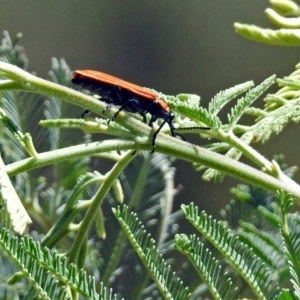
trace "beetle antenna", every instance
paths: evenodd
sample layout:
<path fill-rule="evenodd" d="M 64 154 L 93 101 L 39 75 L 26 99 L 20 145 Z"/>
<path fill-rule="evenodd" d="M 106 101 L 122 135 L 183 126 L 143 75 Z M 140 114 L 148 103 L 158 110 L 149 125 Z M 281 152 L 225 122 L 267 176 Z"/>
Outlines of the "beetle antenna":
<path fill-rule="evenodd" d="M 177 129 L 184 130 L 209 130 L 212 128 L 208 127 L 200 127 L 194 126 L 196 127 L 182 127 Z"/>

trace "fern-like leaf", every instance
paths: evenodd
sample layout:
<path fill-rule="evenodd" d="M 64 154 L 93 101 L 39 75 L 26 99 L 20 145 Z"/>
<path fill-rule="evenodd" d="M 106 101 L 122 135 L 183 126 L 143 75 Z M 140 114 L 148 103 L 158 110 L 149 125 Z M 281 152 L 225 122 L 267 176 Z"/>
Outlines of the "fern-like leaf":
<path fill-rule="evenodd" d="M 28 65 L 28 59 L 25 53 L 24 47 L 19 45 L 19 40 L 21 39 L 22 35 L 21 33 L 17 34 L 14 40 L 11 39 L 9 33 L 6 31 L 4 31 L 4 39 L 2 40 L 2 44 L 0 48 L 0 61 L 6 62 L 17 66 L 23 69 L 26 69 Z"/>
<path fill-rule="evenodd" d="M 0 244 L 6 252 L 19 268 L 27 279 L 32 285 L 41 298 L 50 300 L 54 293 L 56 297 L 60 294 L 60 300 L 67 299 L 71 298 L 67 295 L 67 291 L 62 288 L 57 286 L 57 282 L 53 281 L 53 277 L 49 276 L 46 270 L 41 267 L 38 263 L 29 256 L 27 254 L 22 244 L 15 237 L 11 237 L 6 229 L 2 229 L 0 235 Z"/>
<path fill-rule="evenodd" d="M 254 25 L 250 25 L 238 23 L 234 23 L 234 27 L 236 32 L 242 36 L 249 39 L 254 41 L 272 45 L 283 46 L 300 46 L 300 29 L 280 29 L 276 30 L 268 29 L 264 29 Z"/>
<path fill-rule="evenodd" d="M 128 206 L 130 211 L 134 210 L 137 214 L 140 220 L 145 226 L 146 230 L 150 232 L 157 242 L 157 247 L 163 255 L 172 251 L 173 237 L 178 228 L 176 224 L 177 220 L 182 217 L 182 213 L 176 214 L 171 214 L 174 194 L 174 171 L 169 157 L 158 153 L 150 154 L 144 151 L 139 154 L 135 158 L 124 170 L 120 175 L 119 179 L 122 187 L 122 192 L 124 196 L 124 201 Z M 111 207 L 116 205 L 116 196 L 110 193 L 102 205 L 103 214 L 105 217 L 105 228 L 108 233 L 105 240 L 101 242 L 102 246 L 101 254 L 103 261 L 100 270 L 104 284 L 106 285 L 110 283 L 113 288 L 127 299 L 148 298 L 155 297 L 159 292 L 155 284 L 149 284 L 150 277 L 137 256 L 135 256 L 127 239 L 119 225 L 118 222 L 111 212 Z M 116 284 L 122 279 L 123 285 Z"/>
<path fill-rule="evenodd" d="M 128 207 L 124 205 L 123 207 L 115 209 L 113 211 L 131 244 L 140 258 L 165 299 L 187 299 L 189 293 L 187 289 L 183 287 L 182 282 L 176 275 L 171 273 L 171 268 L 166 263 L 158 251 L 155 245 L 155 241 L 146 232 L 143 225 L 139 221 L 135 213 L 128 211 Z"/>
<path fill-rule="evenodd" d="M 282 131 L 287 124 L 292 120 L 299 123 L 300 100 L 296 99 L 297 100 L 290 101 L 286 103 L 282 106 L 271 112 L 265 117 L 260 121 L 256 125 L 254 131 L 255 140 L 265 142 L 270 139 L 273 135 L 278 134 Z M 267 99 L 273 98 L 272 96 L 268 96 Z"/>
<path fill-rule="evenodd" d="M 299 73 L 300 64 L 298 64 L 295 71 L 287 77 L 283 79 L 276 79 L 278 85 L 283 87 L 274 94 L 267 95 L 265 99 L 266 105 L 262 115 L 258 116 L 257 122 L 252 128 L 255 137 L 255 141 L 260 141 L 264 142 L 268 140 L 272 135 L 277 134 L 282 131 L 285 126 L 291 121 L 296 122 L 296 123 L 300 121 L 300 105 L 299 94 L 300 84 L 299 77 L 298 73 Z"/>
<path fill-rule="evenodd" d="M 209 113 L 214 115 L 218 114 L 221 109 L 229 102 L 239 95 L 245 92 L 249 89 L 253 87 L 254 85 L 253 81 L 250 81 L 243 83 L 222 91 L 215 95 L 209 104 L 209 108 L 208 109 Z"/>
<path fill-rule="evenodd" d="M 64 60 L 59 61 L 53 58 L 52 61 L 52 70 L 50 71 L 50 75 L 53 82 L 64 85 L 69 86 L 71 79 L 71 72 L 68 66 Z M 46 103 L 46 108 L 44 112 L 47 119 L 57 119 L 61 118 L 63 113 L 62 106 L 63 102 L 59 99 L 54 97 L 50 97 Z M 59 128 L 53 128 L 48 128 L 49 134 L 49 141 L 50 149 L 58 149 L 60 141 L 61 136 L 61 132 Z"/>
<path fill-rule="evenodd" d="M 167 101 L 171 108 L 183 115 L 183 116 L 187 117 L 192 120 L 198 124 L 204 124 L 209 127 L 212 128 L 216 128 L 214 129 L 220 128 L 222 124 L 220 119 L 216 116 L 208 111 L 208 110 L 204 108 L 194 104 L 187 100 L 188 101 L 182 101 L 177 98 L 172 96 L 168 96 Z"/>
<path fill-rule="evenodd" d="M 259 299 L 266 299 L 277 292 L 277 286 L 272 280 L 272 276 L 264 264 L 251 250 L 246 248 L 245 245 L 231 235 L 230 231 L 223 225 L 210 217 L 207 216 L 205 212 L 198 214 L 198 208 L 191 204 L 188 206 L 182 205 L 182 208 L 186 216 L 187 220 L 191 222 L 196 228 L 199 231 L 215 246 L 230 263 L 240 274 L 250 286 L 253 291 Z"/>
<path fill-rule="evenodd" d="M 57 279 L 60 282 L 73 289 L 83 296 L 91 299 L 116 300 L 116 296 L 112 296 L 112 291 L 107 291 L 106 288 L 101 285 L 99 294 L 96 290 L 94 278 L 88 277 L 86 273 L 82 270 L 78 271 L 75 265 L 66 266 L 66 258 L 61 258 L 56 252 L 52 253 L 46 248 L 41 248 L 40 244 L 36 242 L 30 237 L 25 236 L 20 243 L 17 238 L 10 236 L 7 230 L 3 229 L 0 233 L 0 244 L 17 265 L 25 277 L 32 283 L 36 290 L 36 291 L 44 293 L 43 297 L 49 297 L 56 294 L 55 299 L 68 299 L 66 292 L 56 282 Z M 50 279 L 55 276 L 56 280 Z M 56 298 L 59 294 L 61 298 Z M 49 273 L 53 275 L 50 277 Z"/>
<path fill-rule="evenodd" d="M 1 99 L 0 104 L 3 109 L 11 120 L 15 123 L 19 130 L 24 133 L 28 132 L 35 133 L 38 126 L 37 122 L 40 118 L 42 105 L 38 105 L 36 100 L 40 98 L 41 96 L 37 94 L 31 94 L 15 91 L 2 91 L 0 94 Z M 17 35 L 14 41 L 12 40 L 7 32 L 4 32 L 4 38 L 0 47 L 0 61 L 4 61 L 8 63 L 13 64 L 21 68 L 26 69 L 28 62 L 28 60 L 25 54 L 24 48 L 18 44 L 22 35 Z M 7 143 L 16 157 L 16 153 L 20 152 L 19 156 L 15 159 L 23 159 L 25 152 L 22 146 L 15 142 L 9 134 Z M 33 111 L 32 107 L 36 108 Z M 40 139 L 36 140 L 40 142 Z"/>
<path fill-rule="evenodd" d="M 239 232 L 239 239 L 247 246 L 252 249 L 253 253 L 263 261 L 273 272 L 273 278 L 277 281 L 282 280 L 285 275 L 286 271 L 286 260 L 282 250 L 282 244 L 279 239 L 277 234 L 273 233 L 267 234 L 266 232 L 257 230 L 254 226 L 252 226 L 247 223 L 242 223 Z"/>
<path fill-rule="evenodd" d="M 235 200 L 231 199 L 229 203 L 225 207 L 225 208 L 220 211 L 222 218 L 228 225 L 228 227 L 233 228 L 237 228 L 240 222 L 240 220 L 247 220 L 249 216 L 252 216 L 255 210 L 253 206 L 246 202 L 247 203 L 237 200 Z"/>
<path fill-rule="evenodd" d="M 298 17 L 296 18 L 288 17 L 281 15 L 276 11 L 270 8 L 269 8 L 265 10 L 265 12 L 268 18 L 275 24 L 280 27 L 287 28 L 293 28 L 295 29 L 300 27 L 300 18 Z M 288 14 L 292 14 L 292 10 L 290 5 Z M 298 6 L 298 11 L 293 11 L 297 14 L 299 14 L 299 8 Z M 287 0 L 283 1 L 287 3 L 292 3 L 292 1 L 285 1 Z M 293 5 L 297 7 L 296 3 Z M 286 11 L 285 14 L 287 13 Z"/>
<path fill-rule="evenodd" d="M 228 116 L 229 124 L 229 130 L 232 130 L 242 116 L 250 105 L 264 92 L 274 83 L 275 75 L 273 75 L 265 80 L 259 85 L 247 92 L 247 93 L 243 98 L 239 99 L 236 105 L 232 110 L 231 108 L 231 112 Z"/>
<path fill-rule="evenodd" d="M 298 300 L 299 298 L 298 296 L 297 298 L 294 292 L 286 289 L 283 289 L 279 295 L 277 296 L 276 300 Z"/>
<path fill-rule="evenodd" d="M 62 164 L 56 165 L 54 171 L 59 178 L 61 178 L 61 185 L 66 189 L 70 189 L 73 187 L 74 179 L 88 171 L 89 157 L 69 160 Z M 53 97 L 49 97 L 46 102 L 44 113 L 47 119 L 59 119 L 67 113 L 74 112 L 75 116 L 81 116 L 77 108 L 68 104 L 57 98 Z M 62 59 L 59 61 L 53 57 L 52 62 L 52 67 L 50 73 L 51 80 L 56 83 L 67 86 L 71 86 L 71 71 L 66 62 Z M 47 140 L 49 143 L 48 147 L 52 150 L 60 148 L 74 142 L 72 139 L 73 135 L 68 134 L 59 128 L 55 127 L 47 127 Z M 83 138 L 85 143 L 90 142 L 90 136 L 86 134 Z M 71 168 L 73 172 L 69 172 Z M 76 137 L 77 141 L 78 137 Z"/>
<path fill-rule="evenodd" d="M 287 213 L 291 206 L 293 201 L 292 195 L 284 193 L 283 191 L 278 191 L 277 196 L 280 206 L 282 215 L 282 219 L 281 230 L 283 241 L 284 247 L 284 251 L 286 254 L 290 272 L 291 277 L 291 281 L 293 285 L 294 289 L 294 294 L 300 299 L 300 266 L 299 261 L 297 256 L 297 252 L 299 253 L 300 249 L 299 242 L 297 246 L 296 244 L 297 250 L 293 244 L 293 240 L 299 241 L 298 240 L 299 236 L 298 235 L 293 239 L 292 234 L 288 231 L 287 217 Z"/>
<path fill-rule="evenodd" d="M 295 17 L 300 15 L 299 12 L 300 12 L 299 7 L 300 9 L 299 5 L 292 0 L 283 0 L 285 1 L 279 0 L 271 0 L 270 3 L 273 9 L 279 14 L 283 16 L 288 16 L 292 17 L 295 16 Z"/>
<path fill-rule="evenodd" d="M 176 248 L 181 252 L 187 255 L 189 259 L 198 272 L 201 277 L 208 287 L 215 300 L 216 299 L 223 300 L 232 300 L 237 299 L 237 290 L 232 288 L 232 280 L 228 276 L 224 275 L 221 269 L 221 265 L 219 263 L 216 258 L 214 258 L 209 250 L 204 248 L 204 244 L 194 235 L 188 237 L 182 234 L 180 235 L 176 235 Z"/>

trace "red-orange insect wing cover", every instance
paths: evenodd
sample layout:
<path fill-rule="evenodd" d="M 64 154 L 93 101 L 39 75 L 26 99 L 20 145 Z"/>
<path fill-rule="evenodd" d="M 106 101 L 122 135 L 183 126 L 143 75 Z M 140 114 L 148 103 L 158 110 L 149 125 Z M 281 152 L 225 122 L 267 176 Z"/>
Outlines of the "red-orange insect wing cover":
<path fill-rule="evenodd" d="M 147 89 L 137 85 L 118 78 L 98 71 L 88 70 L 76 70 L 73 74 L 72 82 L 100 95 L 102 100 L 110 105 L 119 105 L 120 107 L 118 111 L 110 118 L 110 121 L 115 119 L 121 110 L 140 114 L 143 118 L 143 122 L 147 123 L 146 114 L 150 114 L 151 118 L 148 125 L 152 128 L 154 120 L 161 119 L 162 121 L 158 128 L 154 133 L 152 139 L 152 149 L 151 153 L 153 153 L 155 149 L 155 143 L 157 135 L 166 122 L 169 125 L 172 137 L 179 136 L 184 139 L 181 135 L 176 133 L 173 123 L 174 115 L 166 102 L 162 99 L 160 99 L 158 94 Z M 88 111 L 87 109 L 82 116 L 84 116 Z"/>
<path fill-rule="evenodd" d="M 123 89 L 150 100 L 155 100 L 159 96 L 155 93 L 140 86 L 126 81 L 102 72 L 91 70 L 76 70 L 73 74 L 74 78 L 89 79 L 95 81 L 95 82 L 104 83 L 114 86 L 119 86 Z"/>

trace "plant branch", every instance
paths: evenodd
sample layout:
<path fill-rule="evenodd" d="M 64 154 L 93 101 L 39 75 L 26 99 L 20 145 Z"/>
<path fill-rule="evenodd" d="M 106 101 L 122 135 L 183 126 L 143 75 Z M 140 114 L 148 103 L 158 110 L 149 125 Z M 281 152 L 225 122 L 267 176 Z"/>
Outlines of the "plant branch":
<path fill-rule="evenodd" d="M 95 216 L 95 212 L 99 207 L 104 199 L 107 193 L 117 179 L 119 175 L 130 162 L 134 157 L 129 150 L 128 153 L 121 160 L 117 162 L 109 173 L 96 193 L 93 198 L 90 206 L 80 225 L 80 227 L 77 234 L 71 249 L 69 253 L 69 261 L 74 262 L 77 260 L 78 254 L 81 248 L 82 241 L 86 235 Z"/>
<path fill-rule="evenodd" d="M 207 167 L 213 168 L 244 181 L 274 192 L 279 189 L 283 190 L 294 195 L 298 203 L 300 203 L 300 188 L 292 179 L 288 182 L 277 179 L 254 168 L 221 155 L 161 133 L 157 135 L 156 146 L 157 151 L 180 158 L 184 160 L 203 165 Z M 40 153 L 38 158 L 28 158 L 18 162 L 6 166 L 6 170 L 10 176 L 16 175 L 18 173 L 76 157 L 81 157 L 87 155 L 92 155 L 113 150 L 124 150 L 129 149 L 150 150 L 151 146 L 151 140 L 154 129 L 136 119 L 131 117 L 127 114 L 121 112 L 116 120 L 116 122 L 128 129 L 135 137 L 135 141 L 125 140 L 109 140 L 70 147 L 44 153 Z M 84 95 L 76 91 L 39 78 L 24 71 L 15 66 L 0 62 L 0 71 L 6 76 L 23 84 L 24 89 L 29 91 L 57 97 L 95 112 L 102 115 L 105 104 L 89 96 Z"/>

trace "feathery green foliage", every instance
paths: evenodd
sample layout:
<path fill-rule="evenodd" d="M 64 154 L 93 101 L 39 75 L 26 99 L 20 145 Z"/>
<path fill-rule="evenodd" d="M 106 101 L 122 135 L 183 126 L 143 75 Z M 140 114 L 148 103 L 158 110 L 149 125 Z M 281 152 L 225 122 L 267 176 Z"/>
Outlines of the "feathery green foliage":
<path fill-rule="evenodd" d="M 255 140 L 265 142 L 271 138 L 274 134 L 279 134 L 290 121 L 299 122 L 300 119 L 299 114 L 299 95 L 298 93 L 300 80 L 299 82 L 298 77 L 300 64 L 296 65 L 296 71 L 287 77 L 284 78 L 284 80 L 280 79 L 275 80 L 282 88 L 274 94 L 267 95 L 266 99 L 265 97 L 266 104 L 263 116 L 258 117 L 256 125 L 253 126 Z"/>
<path fill-rule="evenodd" d="M 182 98 L 182 97 L 177 98 L 177 97 L 170 96 L 166 97 L 168 103 L 172 109 L 176 109 L 177 110 L 184 116 L 189 118 L 195 122 L 195 124 L 199 124 L 203 126 L 203 124 L 211 128 L 218 128 L 222 125 L 221 121 L 218 116 L 215 115 L 211 113 L 206 109 L 198 105 L 194 104 L 193 103 L 193 95 L 190 96 L 192 97 L 185 97 L 184 102 Z"/>
<path fill-rule="evenodd" d="M 65 287 L 68 286 L 73 288 L 84 297 L 88 297 L 92 299 L 116 299 L 111 292 L 107 292 L 101 285 L 100 292 L 96 292 L 94 279 L 88 276 L 84 270 L 77 271 L 76 266 L 72 265 L 67 266 L 66 262 L 66 258 L 61 258 L 56 252 L 52 253 L 46 248 L 42 249 L 39 243 L 34 242 L 32 238 L 24 237 L 20 243 L 17 238 L 13 237 L 3 228 L 0 235 L 0 243 L 7 253 L 19 267 L 22 273 L 32 284 L 42 299 L 71 299 L 67 289 L 59 286 L 63 283 Z M 49 274 L 55 276 L 50 278 Z"/>
<path fill-rule="evenodd" d="M 293 200 L 291 195 L 283 193 L 282 191 L 279 191 L 277 196 L 279 201 L 279 205 L 281 210 L 281 224 L 280 228 L 283 240 L 283 248 L 286 255 L 291 277 L 291 281 L 293 285 L 294 291 L 295 296 L 300 297 L 300 270 L 299 257 L 300 251 L 299 232 L 295 233 L 290 232 L 287 218 L 287 214 L 292 204 Z"/>
<path fill-rule="evenodd" d="M 187 299 L 189 293 L 187 288 L 184 288 L 181 279 L 171 272 L 171 267 L 167 265 L 167 264 L 158 252 L 156 247 L 155 242 L 145 230 L 144 227 L 133 212 L 129 213 L 127 206 L 123 206 L 113 210 L 113 211 L 135 251 L 148 271 L 164 298 L 165 299 Z"/>
<path fill-rule="evenodd" d="M 234 27 L 237 33 L 238 33 L 244 37 L 254 41 L 268 44 L 272 45 L 287 46 L 299 46 L 300 44 L 299 30 L 300 24 L 300 9 L 299 5 L 295 2 L 291 0 L 270 0 L 271 8 L 267 8 L 265 12 L 270 21 L 276 25 L 282 28 L 275 30 L 270 29 L 266 29 L 253 25 L 243 24 L 239 23 L 235 23 Z"/>
<path fill-rule="evenodd" d="M 33 219 L 37 232 L 27 228 L 27 235 L 20 239 L 3 229 L 0 236 L 1 250 L 9 255 L 0 257 L 4 263 L 1 272 L 4 284 L 0 296 L 7 300 L 21 294 L 28 298 L 38 296 L 47 299 L 77 299 L 81 297 L 96 299 L 157 299 L 160 295 L 166 299 L 199 299 L 207 296 L 208 290 L 215 299 L 236 299 L 242 297 L 245 289 L 250 289 L 258 299 L 296 299 L 300 298 L 299 215 L 289 210 L 292 203 L 299 204 L 300 188 L 291 178 L 296 168 L 286 168 L 280 159 L 270 161 L 252 147 L 253 142 L 265 142 L 282 131 L 288 123 L 299 121 L 299 68 L 288 77 L 275 80 L 282 88 L 273 95 L 267 95 L 265 109 L 255 102 L 274 81 L 274 75 L 255 87 L 252 81 L 236 85 L 216 94 L 207 108 L 201 107 L 199 95 L 180 94 L 175 97 L 159 94 L 168 104 L 175 114 L 174 125 L 179 132 L 200 134 L 203 142 L 210 141 L 202 147 L 158 134 L 157 151 L 192 162 L 197 170 L 207 169 L 202 177 L 207 180 L 215 179 L 221 181 L 226 173 L 250 184 L 239 185 L 231 190 L 235 199 L 220 212 L 224 221 L 214 220 L 204 212 L 200 214 L 193 204 L 182 206 L 183 211 L 172 212 L 174 195 L 177 191 L 174 186 L 174 170 L 171 165 L 172 160 L 159 153 L 153 155 L 140 151 L 149 149 L 153 130 L 140 122 L 139 116 L 121 112 L 116 120 L 108 125 L 106 120 L 89 118 L 80 119 L 82 109 L 86 108 L 103 116 L 104 103 L 95 98 L 70 89 L 71 70 L 65 61 L 53 59 L 50 74 L 51 81 L 44 80 L 26 72 L 28 60 L 23 49 L 19 44 L 20 34 L 12 41 L 6 32 L 0 51 L 0 104 L 3 130 L 0 130 L 0 147 L 3 164 L 0 177 L 1 191 L 0 207 L 2 227 L 18 221 L 12 228 L 20 233 L 25 229 L 24 216 Z M 287 17 L 289 23 L 269 12 L 268 16 L 293 29 L 281 29 L 268 37 L 263 35 L 269 32 L 244 27 L 241 31 L 273 43 L 297 44 L 297 21 L 289 19 L 299 9 L 291 0 L 271 1 L 275 12 Z M 203 236 L 180 234 L 173 238 L 178 231 L 177 221 L 184 216 Z M 102 163 L 104 159 L 110 161 L 111 169 L 105 173 L 94 171 L 95 165 L 90 165 L 92 155 Z M 174 246 L 188 258 L 182 265 L 165 260 L 173 255 Z M 97 136 L 93 143 L 94 133 L 110 134 L 115 137 L 103 140 Z M 228 122 L 222 120 L 221 113 L 230 104 Z M 253 125 L 244 125 L 244 115 L 254 116 Z M 255 167 L 237 162 L 244 154 Z M 11 203 L 6 191 L 9 185 L 16 199 Z M 14 262 L 20 271 L 8 270 L 8 262 Z M 87 132 L 80 136 L 73 134 L 77 130 Z M 123 202 L 127 204 L 117 208 L 115 204 Z M 291 284 L 292 290 L 286 290 L 287 283 Z M 8 283 L 16 287 L 13 293 Z M 170 271 L 176 266 L 176 275 Z M 39 123 L 43 115 L 47 119 Z M 198 127 L 210 127 L 204 131 Z M 161 132 L 169 130 L 166 125 Z M 136 155 L 130 153 L 137 149 Z M 11 210 L 7 204 L 13 204 Z"/>
<path fill-rule="evenodd" d="M 255 100 L 273 84 L 275 77 L 274 75 L 268 78 L 258 86 L 252 89 L 242 98 L 238 100 L 236 105 L 231 111 L 231 112 L 228 116 L 229 126 L 228 130 L 232 130 L 235 126 L 246 110 Z"/>
<path fill-rule="evenodd" d="M 214 299 L 231 300 L 237 299 L 237 290 L 232 288 L 232 280 L 222 273 L 221 267 L 218 263 L 209 250 L 204 248 L 204 244 L 194 235 L 188 237 L 185 235 L 176 235 L 176 248 L 181 252 L 187 255 L 189 259 L 197 270 L 199 274 L 209 289 L 214 298 Z"/>
<path fill-rule="evenodd" d="M 215 114 L 219 113 L 224 106 L 231 101 L 241 94 L 242 94 L 247 91 L 254 86 L 254 82 L 250 81 L 238 85 L 228 89 L 220 92 L 214 96 L 209 104 L 209 111 L 211 114 Z"/>
<path fill-rule="evenodd" d="M 205 212 L 198 214 L 198 208 L 191 204 L 188 206 L 183 205 L 182 207 L 187 218 L 193 225 L 199 231 L 213 244 L 235 269 L 251 287 L 252 290 L 259 299 L 266 299 L 267 294 L 268 297 L 273 296 L 277 289 L 276 284 L 272 283 L 271 273 L 265 267 L 264 263 L 249 249 L 241 242 L 231 234 L 229 230 L 223 225 L 210 217 L 209 218 Z"/>
<path fill-rule="evenodd" d="M 261 190 L 254 187 L 248 187 L 242 186 L 235 190 L 234 193 L 238 199 L 244 199 L 243 203 L 248 203 L 254 206 L 260 205 L 258 212 L 261 214 L 253 219 L 253 213 L 257 214 L 256 210 L 252 208 L 252 213 L 246 219 L 243 213 L 244 222 L 240 224 L 240 229 L 238 232 L 239 239 L 251 249 L 268 267 L 277 283 L 283 285 L 289 281 L 294 285 L 293 292 L 287 293 L 282 292 L 282 296 L 277 295 L 279 300 L 285 293 L 289 299 L 299 299 L 298 293 L 297 274 L 299 255 L 299 217 L 298 213 L 289 213 L 289 209 L 293 200 L 291 196 L 280 191 L 276 197 Z M 292 174 L 290 167 L 284 171 L 288 174 Z M 251 220 L 252 225 L 246 221 L 247 219 Z M 243 191 L 243 193 L 237 192 L 237 190 Z"/>

